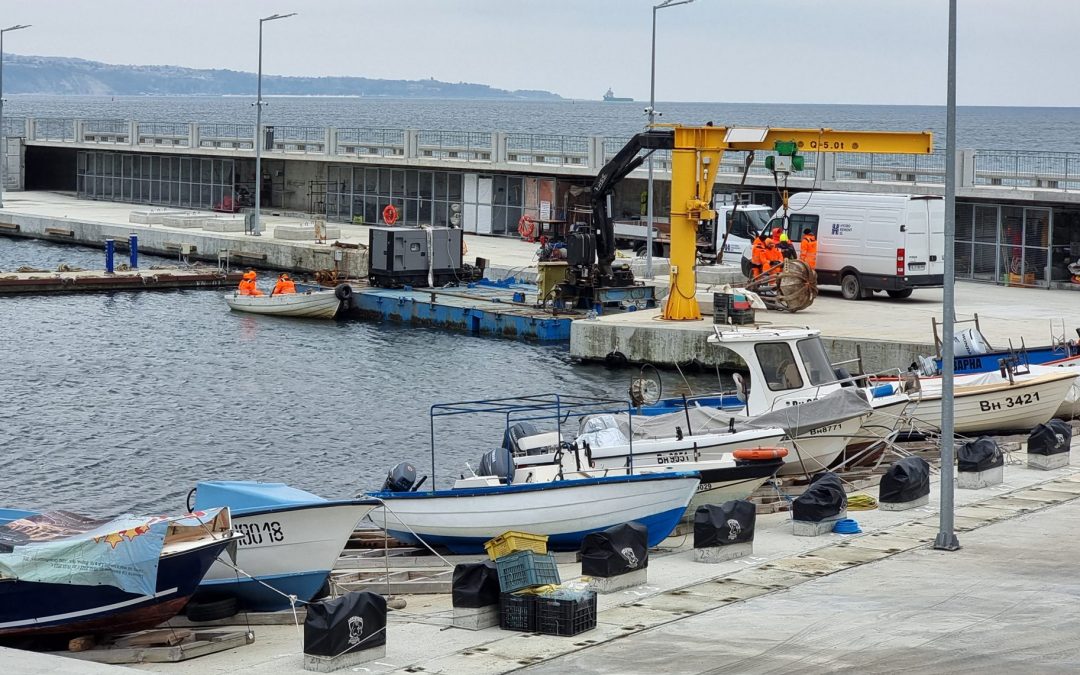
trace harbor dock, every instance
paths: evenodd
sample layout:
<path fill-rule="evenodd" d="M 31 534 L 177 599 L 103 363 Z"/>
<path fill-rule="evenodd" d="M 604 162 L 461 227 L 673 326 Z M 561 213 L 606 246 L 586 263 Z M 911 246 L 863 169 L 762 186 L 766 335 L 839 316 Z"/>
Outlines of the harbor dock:
<path fill-rule="evenodd" d="M 159 269 L 144 269 L 116 271 L 112 274 L 101 270 L 20 272 L 10 273 L 0 272 L 0 295 L 47 293 L 65 293 L 140 290 L 161 290 L 195 288 L 213 288 L 236 285 L 243 275 L 239 272 L 228 272 L 214 268 L 167 268 Z"/>
<path fill-rule="evenodd" d="M 1047 472 L 1025 468 L 1016 453 L 1007 458 L 1003 485 L 956 492 L 956 527 L 962 548 L 955 553 L 931 550 L 937 529 L 940 486 L 933 472 L 929 504 L 907 511 L 850 511 L 862 533 L 794 537 L 789 512 L 757 515 L 753 556 L 716 564 L 695 563 L 689 536 L 672 537 L 650 553 L 647 584 L 600 596 L 597 628 L 572 638 L 503 631 L 496 627 L 475 631 L 447 627 L 451 600 L 448 594 L 408 595 L 405 609 L 390 611 L 386 657 L 364 664 L 367 673 L 498 673 L 516 671 L 551 673 L 730 672 L 792 672 L 810 669 L 859 668 L 870 673 L 905 668 L 922 671 L 970 669 L 998 672 L 1020 669 L 1070 673 L 1080 666 L 1080 651 L 1073 647 L 1047 649 L 1046 645 L 1071 645 L 1080 622 L 1069 608 L 1080 577 L 1068 542 L 1080 518 L 1080 443 L 1073 442 L 1070 466 Z M 201 673 L 302 674 L 301 636 L 289 621 L 283 625 L 254 625 L 255 643 L 180 663 L 136 665 L 141 670 L 174 674 Z M 75 662 L 60 657 L 0 650 L 4 663 L 31 672 L 71 672 Z M 563 558 L 559 568 L 564 581 L 577 577 L 581 567 Z M 115 672 L 87 665 L 85 672 Z M 454 556 L 450 563 L 476 559 Z M 863 491 L 876 498 L 876 487 Z M 246 625 L 242 613 L 235 624 Z"/>

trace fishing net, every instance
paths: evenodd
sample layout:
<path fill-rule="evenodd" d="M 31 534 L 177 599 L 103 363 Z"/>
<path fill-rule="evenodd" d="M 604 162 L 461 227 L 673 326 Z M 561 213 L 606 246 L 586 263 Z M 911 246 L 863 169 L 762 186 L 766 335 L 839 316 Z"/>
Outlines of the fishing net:
<path fill-rule="evenodd" d="M 796 312 L 811 306 L 818 293 L 816 272 L 801 260 L 787 260 L 783 264 L 779 273 L 772 273 L 759 276 L 746 285 L 747 290 L 756 292 L 769 309 L 792 312 Z"/>

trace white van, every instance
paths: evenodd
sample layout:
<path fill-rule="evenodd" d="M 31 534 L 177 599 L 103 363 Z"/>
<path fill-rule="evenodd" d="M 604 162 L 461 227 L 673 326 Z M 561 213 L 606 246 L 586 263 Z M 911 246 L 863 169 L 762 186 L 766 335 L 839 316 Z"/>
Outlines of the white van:
<path fill-rule="evenodd" d="M 788 223 L 784 227 L 781 209 L 776 212 L 767 229 L 783 227 L 796 247 L 806 228 L 817 236 L 818 248 L 816 267 L 819 285 L 840 286 L 844 299 L 870 298 L 875 291 L 885 291 L 891 298 L 907 298 L 917 287 L 941 287 L 944 279 L 944 200 L 939 197 L 905 194 L 878 194 L 816 191 L 793 194 L 789 199 Z M 749 275 L 751 250 L 745 249 L 742 261 L 743 273 Z"/>

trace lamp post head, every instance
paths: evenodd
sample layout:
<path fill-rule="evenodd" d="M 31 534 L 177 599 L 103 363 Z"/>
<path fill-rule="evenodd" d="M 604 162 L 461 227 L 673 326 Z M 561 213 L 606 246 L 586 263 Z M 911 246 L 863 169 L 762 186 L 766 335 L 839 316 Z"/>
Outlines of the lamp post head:
<path fill-rule="evenodd" d="M 657 10 L 669 7 L 681 5 L 686 4 L 690 4 L 696 0 L 664 0 L 664 1 L 654 6 L 654 10 Z"/>
<path fill-rule="evenodd" d="M 4 29 L 0 29 L 0 33 L 4 32 L 8 32 L 12 31 L 19 30 L 31 27 L 31 25 L 23 25 L 15 25 Z"/>
<path fill-rule="evenodd" d="M 260 23 L 263 22 L 287 18 L 298 15 L 294 11 L 293 13 L 283 14 L 275 14 L 271 16 L 262 18 L 260 19 Z M 687 1 L 693 1 L 689 0 Z"/>

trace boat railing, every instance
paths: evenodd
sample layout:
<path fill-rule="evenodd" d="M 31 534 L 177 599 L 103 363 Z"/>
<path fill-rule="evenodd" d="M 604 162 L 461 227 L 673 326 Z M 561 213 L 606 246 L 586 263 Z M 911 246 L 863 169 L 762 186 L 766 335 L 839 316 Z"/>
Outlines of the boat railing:
<path fill-rule="evenodd" d="M 806 399 L 815 400 L 820 398 L 824 395 L 845 387 L 852 387 L 865 391 L 877 384 L 893 384 L 905 382 L 905 375 L 911 375 L 899 368 L 889 368 L 875 373 L 851 375 L 792 391 L 782 392 L 772 398 L 769 408 L 770 412 L 777 410 L 778 406 L 782 408 L 800 404 Z"/>

